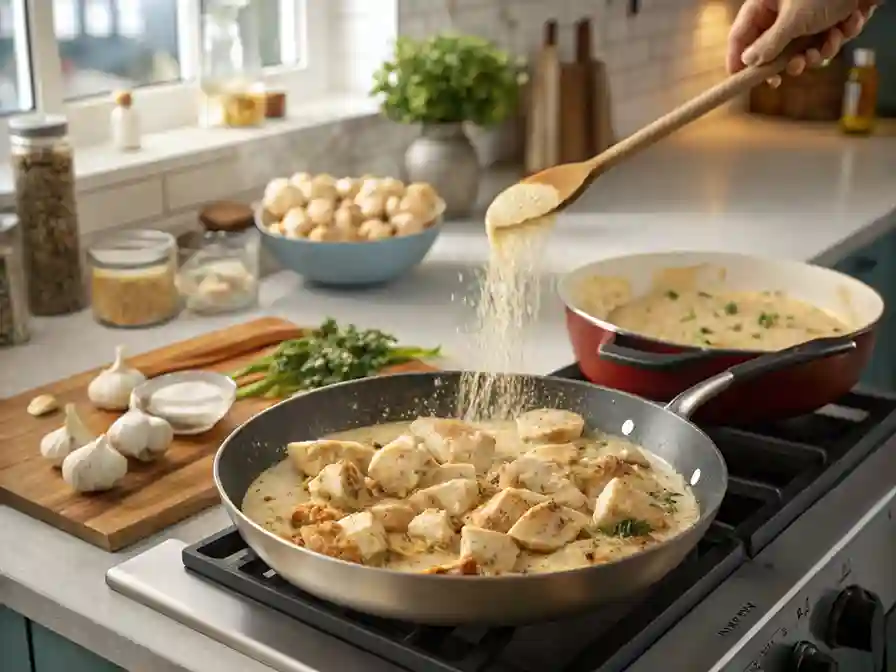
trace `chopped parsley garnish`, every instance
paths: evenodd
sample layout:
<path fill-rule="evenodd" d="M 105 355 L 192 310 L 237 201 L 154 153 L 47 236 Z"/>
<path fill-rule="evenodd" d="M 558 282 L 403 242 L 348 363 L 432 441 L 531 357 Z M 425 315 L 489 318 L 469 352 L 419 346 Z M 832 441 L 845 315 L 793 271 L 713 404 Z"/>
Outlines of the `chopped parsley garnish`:
<path fill-rule="evenodd" d="M 724 306 L 725 313 L 729 315 L 733 315 L 737 314 L 739 309 L 737 303 L 733 302 L 729 302 Z"/>
<path fill-rule="evenodd" d="M 677 501 L 682 495 L 682 493 L 670 491 L 661 491 L 657 492 L 651 492 L 650 495 L 659 502 L 659 503 L 663 509 L 670 513 L 677 511 Z"/>
<path fill-rule="evenodd" d="M 698 291 L 698 296 L 702 297 L 703 298 L 712 298 L 712 295 L 706 292 L 702 291 Z"/>
<path fill-rule="evenodd" d="M 738 323 L 739 324 L 734 324 L 732 327 L 732 331 L 737 332 L 741 332 L 743 328 L 742 324 Z"/>
<path fill-rule="evenodd" d="M 762 312 L 759 316 L 757 321 L 760 326 L 767 329 L 773 327 L 778 323 L 779 319 L 779 315 L 776 313 L 768 313 Z"/>
<path fill-rule="evenodd" d="M 676 291 L 672 290 L 667 290 L 666 295 L 669 299 L 673 300 L 677 300 L 678 299 L 680 295 Z"/>
<path fill-rule="evenodd" d="M 752 336 L 752 338 L 757 340 L 761 339 L 761 334 L 759 333 L 754 333 L 750 336 Z"/>
<path fill-rule="evenodd" d="M 706 335 L 711 334 L 713 333 L 712 329 L 709 328 L 704 326 L 699 329 L 700 333 Z"/>
<path fill-rule="evenodd" d="M 645 536 L 652 532 L 652 528 L 649 523 L 643 520 L 633 519 L 625 519 L 608 528 L 600 530 L 609 536 L 615 536 L 625 538 Z"/>

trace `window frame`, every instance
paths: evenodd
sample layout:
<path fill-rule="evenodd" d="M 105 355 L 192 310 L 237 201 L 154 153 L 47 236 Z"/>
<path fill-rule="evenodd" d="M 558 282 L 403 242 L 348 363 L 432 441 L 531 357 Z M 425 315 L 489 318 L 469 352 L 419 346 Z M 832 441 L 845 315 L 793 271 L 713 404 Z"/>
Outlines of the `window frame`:
<path fill-rule="evenodd" d="M 13 9 L 17 27 L 27 27 L 28 39 L 16 44 L 17 74 L 28 74 L 32 92 L 19 91 L 20 107 L 31 98 L 30 111 L 65 114 L 69 122 L 69 134 L 73 144 L 80 147 L 102 144 L 109 141 L 109 115 L 114 104 L 107 93 L 69 101 L 64 100 L 61 65 L 53 21 L 53 3 L 49 0 L 13 0 Z M 266 88 L 284 90 L 291 99 L 311 99 L 325 94 L 328 80 L 326 50 L 330 28 L 328 3 L 317 0 L 279 0 L 281 15 L 290 19 L 281 23 L 281 56 L 293 62 L 263 69 L 262 79 Z M 181 73 L 180 81 L 163 84 L 151 84 L 134 88 L 135 104 L 140 111 L 142 133 L 155 133 L 197 125 L 199 117 L 198 77 L 201 60 L 201 20 L 199 0 L 177 0 L 178 47 Z M 8 118 L 22 113 L 7 114 L 0 122 L 0 154 L 8 155 Z M 19 55 L 30 54 L 29 63 L 18 64 Z"/>

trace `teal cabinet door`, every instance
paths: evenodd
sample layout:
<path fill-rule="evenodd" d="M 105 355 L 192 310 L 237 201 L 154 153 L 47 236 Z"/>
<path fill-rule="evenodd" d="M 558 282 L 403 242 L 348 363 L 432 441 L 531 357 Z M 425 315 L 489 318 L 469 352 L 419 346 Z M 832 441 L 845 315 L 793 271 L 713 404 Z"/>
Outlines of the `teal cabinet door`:
<path fill-rule="evenodd" d="M 123 669 L 72 642 L 41 626 L 31 622 L 31 649 L 33 653 L 33 672 L 125 672 Z"/>
<path fill-rule="evenodd" d="M 896 233 L 891 232 L 851 255 L 835 265 L 836 269 L 873 287 L 883 298 L 886 306 L 889 306 L 878 325 L 877 334 L 877 344 L 874 353 L 861 378 L 861 383 L 867 387 L 896 392 L 896 348 L 891 347 L 896 340 L 896 311 L 891 307 L 896 306 Z"/>
<path fill-rule="evenodd" d="M 32 663 L 30 655 L 28 624 L 25 618 L 10 609 L 0 605 L 0 660 L 3 672 L 32 672 Z"/>

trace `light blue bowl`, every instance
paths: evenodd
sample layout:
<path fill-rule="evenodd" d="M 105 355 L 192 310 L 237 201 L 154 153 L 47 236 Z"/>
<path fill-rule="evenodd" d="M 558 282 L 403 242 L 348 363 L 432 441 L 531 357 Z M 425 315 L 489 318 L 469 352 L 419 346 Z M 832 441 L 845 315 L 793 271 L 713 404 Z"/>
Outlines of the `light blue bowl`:
<path fill-rule="evenodd" d="M 384 284 L 401 277 L 421 262 L 430 250 L 438 236 L 443 222 L 441 215 L 433 224 L 418 234 L 397 237 L 376 241 L 352 242 L 316 242 L 303 239 L 288 238 L 268 233 L 256 218 L 256 224 L 261 233 L 263 245 L 267 248 L 284 268 L 291 270 L 309 281 L 320 285 L 354 287 Z"/>

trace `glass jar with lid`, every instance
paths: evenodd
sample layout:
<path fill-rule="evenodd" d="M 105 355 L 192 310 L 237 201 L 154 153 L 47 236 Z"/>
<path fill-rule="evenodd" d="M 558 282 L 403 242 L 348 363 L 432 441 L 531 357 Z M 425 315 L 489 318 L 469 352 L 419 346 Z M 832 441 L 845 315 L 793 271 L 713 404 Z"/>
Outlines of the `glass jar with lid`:
<path fill-rule="evenodd" d="M 246 127 L 260 125 L 265 119 L 266 103 L 261 76 L 261 64 L 256 11 L 250 0 L 202 0 L 202 64 L 200 76 L 200 124 L 209 127 Z"/>
<path fill-rule="evenodd" d="M 27 288 L 24 269 L 18 216 L 11 212 L 1 212 L 0 217 L 0 347 L 18 345 L 28 342 L 30 336 Z"/>
<path fill-rule="evenodd" d="M 178 286 L 188 310 L 198 314 L 217 314 L 244 310 L 257 305 L 259 288 L 259 258 L 260 240 L 251 208 L 241 203 L 229 202 L 220 202 L 206 206 L 199 216 L 204 232 L 195 252 L 182 266 L 178 274 Z"/>
<path fill-rule="evenodd" d="M 175 237 L 165 232 L 152 230 L 133 230 L 116 234 L 91 247 L 88 251 L 92 308 L 95 319 L 105 326 L 124 328 L 150 327 L 167 322 L 177 316 L 182 306 L 176 284 L 177 253 Z"/>
<path fill-rule="evenodd" d="M 34 315 L 47 316 L 66 314 L 82 310 L 87 303 L 83 280 L 74 184 L 75 180 L 73 152 L 67 136 L 67 121 L 64 116 L 36 114 L 10 118 L 9 122 L 10 148 L 15 186 L 15 199 L 24 245 L 24 264 L 28 282 L 29 308 Z"/>

